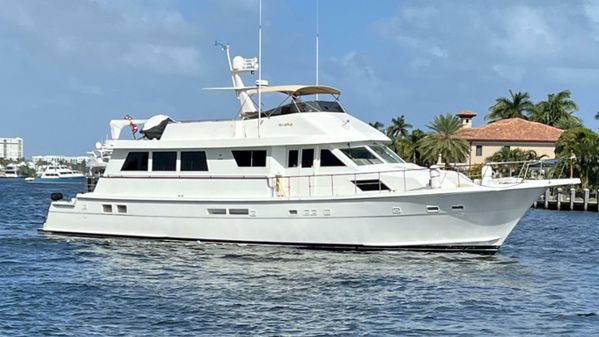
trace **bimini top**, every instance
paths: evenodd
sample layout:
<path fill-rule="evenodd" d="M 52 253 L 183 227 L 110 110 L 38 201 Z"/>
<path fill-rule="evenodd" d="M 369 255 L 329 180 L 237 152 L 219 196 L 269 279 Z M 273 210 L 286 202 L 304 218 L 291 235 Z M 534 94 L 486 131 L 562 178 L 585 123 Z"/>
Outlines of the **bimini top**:
<path fill-rule="evenodd" d="M 270 93 L 277 92 L 290 95 L 291 96 L 301 96 L 308 95 L 325 94 L 329 94 L 338 96 L 342 93 L 338 89 L 331 87 L 327 86 L 305 85 L 281 85 L 277 86 L 265 86 L 261 87 L 261 93 Z M 240 90 L 245 90 L 249 95 L 258 94 L 258 87 L 246 87 Z"/>

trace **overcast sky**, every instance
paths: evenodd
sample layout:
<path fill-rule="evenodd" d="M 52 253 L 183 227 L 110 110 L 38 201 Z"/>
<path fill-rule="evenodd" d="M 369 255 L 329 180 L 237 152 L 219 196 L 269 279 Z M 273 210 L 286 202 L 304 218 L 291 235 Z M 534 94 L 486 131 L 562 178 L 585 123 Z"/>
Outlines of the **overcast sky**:
<path fill-rule="evenodd" d="M 157 113 L 165 113 L 178 120 L 195 119 L 234 119 L 239 109 L 232 93 L 200 90 L 204 87 L 231 85 L 224 55 L 213 43 L 217 40 L 231 44 L 233 55 L 257 56 L 258 0 L 212 1 L 0 0 L 0 137 L 23 137 L 26 157 L 41 154 L 83 154 L 108 135 L 108 121 L 129 114 L 136 118 L 146 118 Z M 343 102 L 350 113 L 366 121 L 380 121 L 387 124 L 391 118 L 403 114 L 412 125 L 422 128 L 437 114 L 471 110 L 480 114 L 473 122 L 479 126 L 496 97 L 508 95 L 508 89 L 529 92 L 534 102 L 545 98 L 548 93 L 570 89 L 581 110 L 576 113 L 589 127 L 598 128 L 593 117 L 599 108 L 599 1 L 531 1 L 439 0 L 391 1 L 320 0 L 320 82 L 341 89 Z M 263 77 L 272 84 L 315 83 L 315 44 L 316 0 L 263 0 Z"/>

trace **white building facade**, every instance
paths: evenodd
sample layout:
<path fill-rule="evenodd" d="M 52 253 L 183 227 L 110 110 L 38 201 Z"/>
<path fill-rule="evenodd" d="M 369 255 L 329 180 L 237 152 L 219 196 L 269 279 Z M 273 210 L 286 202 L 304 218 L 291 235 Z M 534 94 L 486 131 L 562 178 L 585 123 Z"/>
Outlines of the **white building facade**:
<path fill-rule="evenodd" d="M 0 138 L 0 158 L 7 159 L 18 160 L 16 159 L 24 158 L 23 143 L 23 139 L 18 137 L 16 138 Z"/>
<path fill-rule="evenodd" d="M 41 156 L 32 156 L 32 163 L 36 163 L 39 161 L 43 161 L 49 163 L 60 163 L 79 164 L 87 160 L 89 160 L 89 156 L 74 156 L 54 155 L 45 155 Z"/>

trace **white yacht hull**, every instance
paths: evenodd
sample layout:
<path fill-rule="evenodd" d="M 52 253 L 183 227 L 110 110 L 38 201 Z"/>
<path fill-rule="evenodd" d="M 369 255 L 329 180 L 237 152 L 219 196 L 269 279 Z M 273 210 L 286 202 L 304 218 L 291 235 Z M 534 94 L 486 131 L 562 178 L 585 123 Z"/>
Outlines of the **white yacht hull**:
<path fill-rule="evenodd" d="M 264 244 L 279 244 L 336 248 L 375 249 L 450 250 L 494 253 L 503 243 L 530 206 L 547 187 L 566 184 L 563 180 L 558 183 L 539 181 L 520 184 L 516 187 L 500 188 L 465 188 L 459 191 L 433 193 L 429 190 L 411 193 L 340 198 L 291 200 L 279 199 L 234 201 L 216 200 L 141 199 L 109 197 L 91 194 L 83 194 L 70 201 L 53 202 L 42 230 L 46 232 L 83 235 L 118 236 Z M 227 214 L 213 214 L 225 210 Z"/>

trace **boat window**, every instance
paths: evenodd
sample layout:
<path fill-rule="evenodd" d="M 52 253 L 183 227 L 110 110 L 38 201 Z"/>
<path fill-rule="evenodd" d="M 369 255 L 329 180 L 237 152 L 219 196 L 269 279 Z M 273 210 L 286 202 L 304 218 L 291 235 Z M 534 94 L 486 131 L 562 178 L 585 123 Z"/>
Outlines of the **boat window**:
<path fill-rule="evenodd" d="M 298 162 L 299 152 L 298 150 L 289 150 L 288 155 L 288 163 L 287 167 L 296 167 L 298 166 Z"/>
<path fill-rule="evenodd" d="M 233 150 L 232 153 L 234 158 L 236 162 L 239 167 L 266 167 L 266 150 Z"/>
<path fill-rule="evenodd" d="M 354 148 L 349 148 L 341 149 L 341 151 L 351 159 L 358 165 L 364 165 L 379 164 L 383 162 L 379 159 L 365 147 L 356 147 Z"/>
<path fill-rule="evenodd" d="M 330 150 L 326 149 L 322 149 L 320 153 L 320 166 L 323 167 L 328 167 L 345 166 L 341 160 L 336 157 Z"/>
<path fill-rule="evenodd" d="M 304 168 L 308 168 L 313 166 L 314 154 L 314 149 L 303 149 L 302 152 L 302 167 Z"/>
<path fill-rule="evenodd" d="M 152 163 L 152 171 L 176 171 L 176 161 L 177 153 L 173 151 L 167 152 L 153 152 Z"/>
<path fill-rule="evenodd" d="M 148 171 L 148 152 L 129 152 L 125 161 L 120 171 Z"/>
<path fill-rule="evenodd" d="M 204 151 L 181 151 L 181 171 L 208 171 L 208 167 L 207 162 L 206 155 Z"/>
<path fill-rule="evenodd" d="M 388 163 L 405 163 L 405 161 L 393 151 L 388 147 L 383 145 L 377 145 L 373 146 L 370 146 L 371 149 L 385 161 Z"/>
<path fill-rule="evenodd" d="M 383 182 L 377 179 L 370 179 L 366 180 L 359 180 L 351 181 L 362 191 L 375 191 L 390 190 L 388 186 L 383 183 Z"/>

